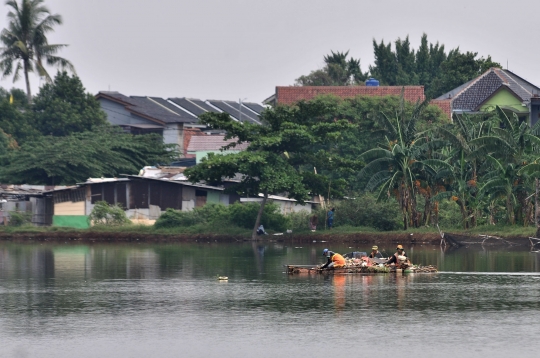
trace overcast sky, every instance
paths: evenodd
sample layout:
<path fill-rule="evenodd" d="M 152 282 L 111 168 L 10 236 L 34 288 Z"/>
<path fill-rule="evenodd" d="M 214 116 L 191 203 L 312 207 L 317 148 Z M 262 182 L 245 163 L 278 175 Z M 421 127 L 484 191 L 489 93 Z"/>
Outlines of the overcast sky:
<path fill-rule="evenodd" d="M 115 90 L 127 95 L 138 95 L 236 100 L 240 98 L 258 102 L 273 94 L 277 85 L 292 85 L 296 78 L 323 66 L 323 56 L 331 51 L 349 51 L 353 57 L 360 58 L 363 72 L 373 63 L 372 39 L 390 41 L 409 36 L 414 49 L 418 47 L 422 33 L 427 33 L 429 42 L 445 44 L 447 50 L 459 46 L 462 51 L 474 51 L 484 57 L 488 55 L 517 74 L 535 84 L 540 86 L 540 74 L 537 67 L 540 57 L 540 48 L 536 43 L 540 0 L 450 0 L 197 0 L 45 0 L 52 13 L 62 14 L 64 22 L 48 37 L 51 44 L 70 44 L 60 55 L 73 63 L 87 90 L 93 93 L 103 90 Z M 11 77 L 0 80 L 0 86 L 25 88 L 23 79 L 13 85 Z M 6 26 L 7 8 L 3 3 L 0 7 L 0 29 Z M 39 78 L 32 74 L 31 81 L 34 94 L 39 86 Z"/>

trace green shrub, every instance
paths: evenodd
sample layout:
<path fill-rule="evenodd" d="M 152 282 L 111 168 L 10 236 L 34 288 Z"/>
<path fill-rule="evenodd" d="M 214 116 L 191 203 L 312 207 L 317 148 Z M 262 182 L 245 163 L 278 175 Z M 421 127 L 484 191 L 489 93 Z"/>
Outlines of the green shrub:
<path fill-rule="evenodd" d="M 121 206 L 113 205 L 109 205 L 105 200 L 96 202 L 92 211 L 88 219 L 91 222 L 95 225 L 118 226 L 122 225 L 131 224 L 131 221 L 127 217 L 124 210 Z"/>
<path fill-rule="evenodd" d="M 219 223 L 223 223 L 227 224 L 229 212 L 227 207 L 222 204 L 216 204 L 212 203 L 199 208 L 195 208 L 194 210 L 185 212 L 168 208 L 158 219 L 155 224 L 155 228 L 168 228 L 194 226 L 198 224 Z"/>
<path fill-rule="evenodd" d="M 448 200 L 443 200 L 439 202 L 439 211 L 438 218 L 439 226 L 443 231 L 452 228 L 459 229 L 463 227 L 463 219 L 458 205 L 456 202 Z"/>
<path fill-rule="evenodd" d="M 334 227 L 346 225 L 356 227 L 370 227 L 384 231 L 398 230 L 401 226 L 401 218 L 399 208 L 395 200 L 378 202 L 374 196 L 370 194 L 364 194 L 356 198 L 339 201 L 335 206 Z M 324 221 L 319 221 L 319 226 L 322 222 L 324 226 Z"/>
<path fill-rule="evenodd" d="M 9 213 L 10 217 L 8 225 L 10 226 L 19 227 L 31 224 L 32 215 L 30 213 L 22 212 L 17 212 L 13 211 Z"/>
<path fill-rule="evenodd" d="M 229 219 L 232 224 L 248 229 L 253 229 L 260 206 L 260 203 L 235 203 L 229 206 Z M 290 228 L 291 223 L 290 218 L 285 216 L 281 213 L 278 205 L 271 202 L 266 202 L 261 220 L 261 224 L 264 226 L 266 230 L 283 231 Z"/>

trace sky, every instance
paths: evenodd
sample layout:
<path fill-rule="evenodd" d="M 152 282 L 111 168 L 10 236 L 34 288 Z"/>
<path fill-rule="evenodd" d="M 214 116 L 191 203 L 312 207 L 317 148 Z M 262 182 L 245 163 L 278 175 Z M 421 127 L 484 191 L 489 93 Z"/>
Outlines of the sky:
<path fill-rule="evenodd" d="M 540 0 L 451 0 L 196 0 L 44 0 L 51 13 L 62 15 L 64 23 L 49 35 L 49 43 L 70 45 L 59 54 L 72 62 L 87 91 L 94 93 L 110 90 L 128 95 L 233 100 L 260 102 L 274 93 L 276 86 L 294 85 L 295 79 L 323 66 L 323 57 L 331 51 L 348 51 L 353 58 L 360 58 L 363 72 L 374 62 L 372 40 L 390 42 L 409 36 L 413 48 L 418 48 L 422 34 L 426 33 L 430 42 L 444 44 L 447 51 L 458 46 L 463 51 L 478 52 L 479 56 L 491 55 L 493 60 L 534 84 L 540 85 L 540 47 L 535 44 Z M 11 77 L 0 80 L 3 88 L 24 88 L 24 78 L 13 84 Z M 0 3 L 0 28 L 6 27 L 8 7 Z M 30 78 L 33 93 L 37 92 L 41 80 L 33 73 Z M 48 73 L 55 74 L 57 69 L 50 68 Z"/>

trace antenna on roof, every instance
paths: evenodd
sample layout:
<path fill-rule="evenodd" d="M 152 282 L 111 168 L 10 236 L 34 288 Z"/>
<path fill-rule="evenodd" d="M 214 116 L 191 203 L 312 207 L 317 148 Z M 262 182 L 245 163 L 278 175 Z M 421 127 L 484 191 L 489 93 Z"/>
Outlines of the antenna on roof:
<path fill-rule="evenodd" d="M 507 61 L 507 71 L 509 69 L 508 66 L 508 58 Z"/>

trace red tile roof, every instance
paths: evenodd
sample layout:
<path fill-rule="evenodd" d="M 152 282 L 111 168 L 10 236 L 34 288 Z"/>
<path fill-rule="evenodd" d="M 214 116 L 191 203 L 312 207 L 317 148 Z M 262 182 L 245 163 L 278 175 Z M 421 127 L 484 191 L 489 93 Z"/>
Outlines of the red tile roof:
<path fill-rule="evenodd" d="M 278 86 L 276 89 L 276 103 L 290 105 L 302 100 L 309 100 L 319 95 L 330 94 L 343 98 L 352 98 L 358 96 L 375 96 L 380 97 L 392 95 L 393 96 L 399 96 L 404 88 L 404 97 L 406 101 L 415 102 L 418 100 L 423 101 L 425 98 L 423 86 L 370 86 L 294 86 L 282 87 Z"/>
<path fill-rule="evenodd" d="M 448 117 L 450 119 L 452 118 L 452 114 L 451 101 L 450 99 L 447 100 L 433 100 L 429 102 L 431 103 L 429 104 L 438 106 Z"/>

